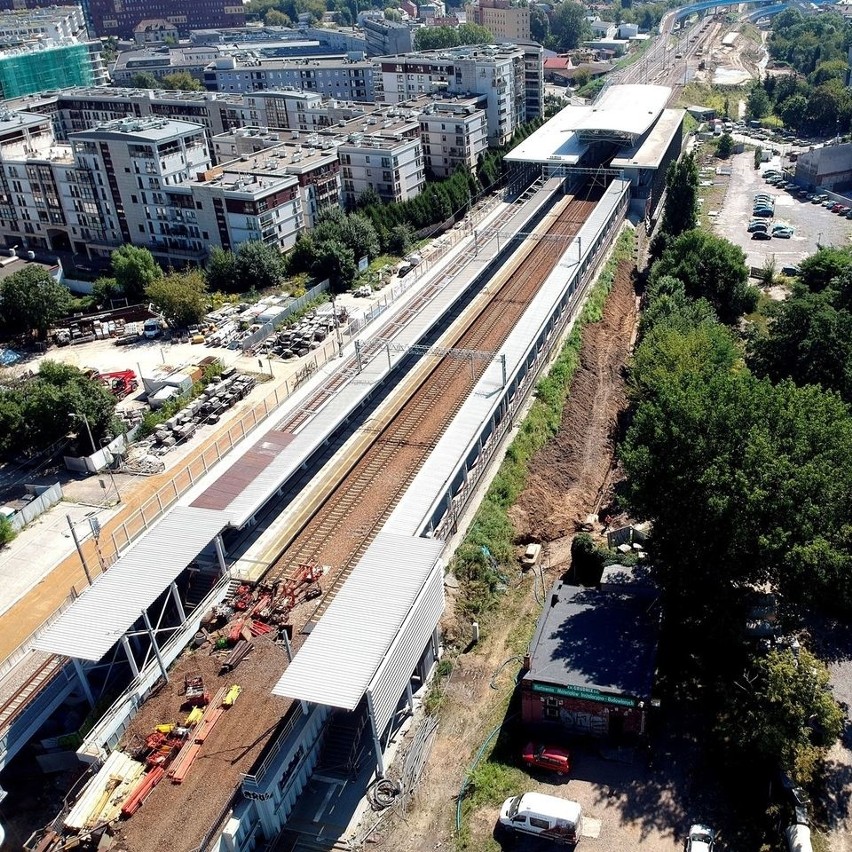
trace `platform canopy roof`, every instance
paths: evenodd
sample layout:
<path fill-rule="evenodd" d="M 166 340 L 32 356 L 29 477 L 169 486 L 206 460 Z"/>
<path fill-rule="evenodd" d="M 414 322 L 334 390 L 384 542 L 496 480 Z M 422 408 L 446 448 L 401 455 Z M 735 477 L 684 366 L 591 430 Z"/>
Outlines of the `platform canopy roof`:
<path fill-rule="evenodd" d="M 654 85 L 627 84 L 610 86 L 593 104 L 577 106 L 571 105 L 564 108 L 505 156 L 509 162 L 523 162 L 542 163 L 558 161 L 570 162 L 572 154 L 596 140 L 614 141 L 626 145 L 633 145 L 652 127 L 662 113 L 671 94 L 670 87 Z"/>
<path fill-rule="evenodd" d="M 445 543 L 441 540 L 380 533 L 361 559 L 274 688 L 273 694 L 349 710 L 355 709 L 368 689 L 437 563 Z"/>
<path fill-rule="evenodd" d="M 228 524 L 227 516 L 218 511 L 188 507 L 176 507 L 134 543 L 129 550 L 74 601 L 35 641 L 35 648 L 81 660 L 100 661 L 120 639 L 190 563 Z"/>

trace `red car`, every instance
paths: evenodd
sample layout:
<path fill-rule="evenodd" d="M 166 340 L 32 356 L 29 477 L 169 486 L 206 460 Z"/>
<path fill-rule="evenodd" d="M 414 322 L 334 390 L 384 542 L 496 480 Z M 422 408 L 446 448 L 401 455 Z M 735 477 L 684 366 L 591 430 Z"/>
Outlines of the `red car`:
<path fill-rule="evenodd" d="M 570 753 L 565 749 L 558 747 L 529 742 L 522 751 L 522 760 L 528 766 L 551 771 L 561 775 L 567 775 L 570 769 Z"/>

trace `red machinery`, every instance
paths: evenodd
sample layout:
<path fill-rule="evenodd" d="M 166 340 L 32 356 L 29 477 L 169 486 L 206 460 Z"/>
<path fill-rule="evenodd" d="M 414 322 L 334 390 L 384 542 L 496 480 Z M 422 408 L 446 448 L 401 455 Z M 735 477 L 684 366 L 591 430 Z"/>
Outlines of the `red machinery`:
<path fill-rule="evenodd" d="M 210 701 L 210 694 L 205 687 L 203 677 L 199 674 L 190 674 L 185 677 L 185 683 L 183 707 L 199 707 L 206 706 Z"/>
<path fill-rule="evenodd" d="M 138 388 L 138 382 L 135 374 L 133 370 L 118 371 L 103 373 L 96 373 L 94 377 L 99 381 L 104 384 L 117 399 L 121 399 L 133 392 Z"/>

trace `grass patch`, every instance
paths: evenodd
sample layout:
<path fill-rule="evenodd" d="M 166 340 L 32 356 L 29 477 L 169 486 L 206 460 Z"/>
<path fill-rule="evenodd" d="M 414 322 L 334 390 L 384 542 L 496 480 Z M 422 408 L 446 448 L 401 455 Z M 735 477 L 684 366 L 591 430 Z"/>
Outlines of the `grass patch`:
<path fill-rule="evenodd" d="M 590 81 L 576 91 L 576 95 L 583 98 L 591 100 L 597 96 L 603 88 L 605 84 L 605 77 L 600 77 Z"/>
<path fill-rule="evenodd" d="M 461 615 L 469 617 L 483 614 L 492 608 L 506 579 L 504 572 L 514 570 L 514 529 L 507 513 L 525 487 L 529 463 L 534 455 L 558 430 L 571 382 L 579 362 L 582 328 L 588 323 L 599 321 L 619 263 L 631 257 L 634 245 L 634 233 L 625 229 L 618 238 L 612 255 L 603 268 L 578 320 L 549 372 L 537 385 L 536 398 L 517 435 L 507 450 L 505 457 L 475 516 L 468 532 L 453 558 L 452 570 L 461 583 L 458 610 Z"/>
<path fill-rule="evenodd" d="M 618 60 L 615 64 L 616 69 L 622 69 L 628 67 L 636 62 L 643 57 L 653 43 L 655 39 L 649 38 L 640 43 L 638 47 L 627 55 Z"/>

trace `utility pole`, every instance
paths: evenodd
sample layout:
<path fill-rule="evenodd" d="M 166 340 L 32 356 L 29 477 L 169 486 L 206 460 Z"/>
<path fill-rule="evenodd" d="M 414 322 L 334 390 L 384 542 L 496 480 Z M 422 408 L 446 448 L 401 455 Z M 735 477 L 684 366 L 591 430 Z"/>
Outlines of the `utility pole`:
<path fill-rule="evenodd" d="M 67 514 L 66 516 L 69 527 L 86 577 L 89 584 L 91 587 L 93 581 L 86 561 L 72 520 L 70 514 Z"/>

